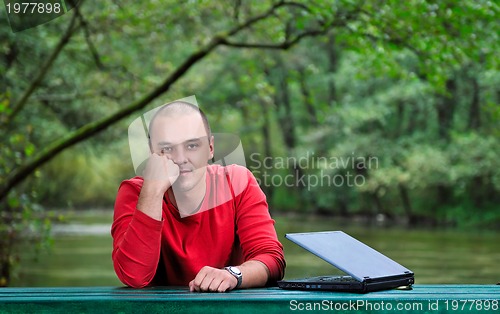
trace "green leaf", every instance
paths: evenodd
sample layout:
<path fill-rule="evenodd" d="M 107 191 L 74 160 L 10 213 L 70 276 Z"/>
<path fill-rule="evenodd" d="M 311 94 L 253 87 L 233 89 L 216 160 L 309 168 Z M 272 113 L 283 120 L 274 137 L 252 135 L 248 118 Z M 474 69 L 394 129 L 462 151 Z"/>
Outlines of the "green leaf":
<path fill-rule="evenodd" d="M 31 143 L 30 143 L 25 147 L 24 151 L 26 156 L 28 157 L 32 155 L 35 151 L 35 146 Z"/>

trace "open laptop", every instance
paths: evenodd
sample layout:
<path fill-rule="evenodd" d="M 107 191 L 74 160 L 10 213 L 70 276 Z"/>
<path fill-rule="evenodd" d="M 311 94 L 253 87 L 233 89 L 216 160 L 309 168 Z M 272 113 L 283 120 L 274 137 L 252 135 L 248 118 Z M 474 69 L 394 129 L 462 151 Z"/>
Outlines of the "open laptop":
<path fill-rule="evenodd" d="M 401 287 L 409 289 L 414 282 L 414 273 L 379 252 L 341 231 L 329 231 L 327 232 L 319 232 L 286 234 L 286 238 L 312 253 L 346 273 L 346 276 L 322 276 L 300 279 L 278 281 L 278 287 L 285 289 L 314 290 L 341 291 L 364 293 L 372 291 L 391 289 Z"/>

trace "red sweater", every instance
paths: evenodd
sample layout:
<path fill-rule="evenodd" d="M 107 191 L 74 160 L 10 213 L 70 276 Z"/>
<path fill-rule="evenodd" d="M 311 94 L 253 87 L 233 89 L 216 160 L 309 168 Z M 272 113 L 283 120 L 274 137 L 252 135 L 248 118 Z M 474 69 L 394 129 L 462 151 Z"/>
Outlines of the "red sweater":
<path fill-rule="evenodd" d="M 278 241 L 274 226 L 274 221 L 270 217 L 265 196 L 250 171 L 243 167 L 234 165 L 224 167 L 210 164 L 207 168 L 207 192 L 199 212 L 187 217 L 181 218 L 178 211 L 168 200 L 163 202 L 162 222 L 148 216 L 136 208 L 143 181 L 141 177 L 123 181 L 119 189 L 115 204 L 114 219 L 111 232 L 113 237 L 113 250 L 112 257 L 116 274 L 123 283 L 129 286 L 138 288 L 150 285 L 187 285 L 205 265 L 217 268 L 233 265 L 238 265 L 245 261 L 256 260 L 265 264 L 270 272 L 270 283 L 280 279 L 284 276 L 285 263 L 282 244 Z"/>

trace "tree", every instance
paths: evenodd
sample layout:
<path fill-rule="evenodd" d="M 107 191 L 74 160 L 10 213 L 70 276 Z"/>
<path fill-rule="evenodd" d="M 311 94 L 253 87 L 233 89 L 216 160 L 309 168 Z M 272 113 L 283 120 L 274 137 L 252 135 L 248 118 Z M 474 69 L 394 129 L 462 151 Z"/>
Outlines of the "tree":
<path fill-rule="evenodd" d="M 160 11 L 156 1 L 119 1 L 89 4 L 85 2 L 72 11 L 64 27 L 63 19 L 13 36 L 2 28 L 2 94 L 0 105 L 0 137 L 5 146 L 0 155 L 0 202 L 5 232 L 9 232 L 14 215 L 31 206 L 37 190 L 32 187 L 41 166 L 78 143 L 89 141 L 96 145 L 109 145 L 118 135 L 102 131 L 120 123 L 133 113 L 161 103 L 160 97 L 181 98 L 189 90 L 203 91 L 214 112 L 223 112 L 242 122 L 246 141 L 265 156 L 285 152 L 288 146 L 297 152 L 309 150 L 332 156 L 349 157 L 354 151 L 364 157 L 379 156 L 380 169 L 355 169 L 368 179 L 363 187 L 308 190 L 306 203 L 326 211 L 346 214 L 377 213 L 398 216 L 418 217 L 435 214 L 442 221 L 448 221 L 452 209 L 442 208 L 459 200 L 457 182 L 470 188 L 476 183 L 486 191 L 473 196 L 477 203 L 490 198 L 497 189 L 494 155 L 480 156 L 472 149 L 468 157 L 480 159 L 482 167 L 475 172 L 466 171 L 458 152 L 476 138 L 484 149 L 496 149 L 494 122 L 498 121 L 497 95 L 498 63 L 494 53 L 498 50 L 498 6 L 492 2 L 448 1 L 438 4 L 425 1 L 315 1 L 203 2 L 185 2 L 163 1 Z M 2 250 L 2 277 L 9 278 L 10 253 Z M 291 199 L 284 188 L 272 189 L 278 205 Z M 452 194 L 438 202 L 443 195 L 425 197 L 441 185 Z M 349 174 L 346 169 L 332 169 L 329 175 L 344 179 Z M 459 75 L 465 68 L 471 71 L 471 88 Z M 464 121 L 464 112 L 471 112 L 466 132 L 456 121 Z M 425 165 L 425 158 L 436 158 L 440 163 Z M 315 174 L 319 169 L 308 169 L 304 174 Z M 305 41 L 301 49 L 290 49 Z M 376 204 L 375 213 L 371 207 L 372 199 Z"/>
<path fill-rule="evenodd" d="M 255 49 L 289 49 L 305 38 L 325 34 L 329 29 L 343 25 L 357 14 L 357 9 L 350 6 L 340 10 L 338 15 L 328 16 L 315 14 L 314 10 L 298 2 L 278 1 L 267 3 L 262 3 L 245 6 L 241 5 L 234 7 L 234 20 L 220 22 L 213 20 L 214 29 L 206 30 L 206 38 L 198 38 L 201 42 L 194 47 L 186 49 L 191 51 L 176 61 L 176 65 L 151 89 L 147 90 L 136 100 L 103 117 L 84 124 L 58 139 L 51 141 L 39 150 L 32 150 L 15 163 L 9 162 L 7 153 L 0 188 L 0 203 L 5 212 L 13 213 L 19 209 L 15 202 L 7 202 L 8 198 L 16 199 L 19 191 L 14 190 L 41 166 L 66 149 L 93 136 L 131 114 L 143 108 L 165 93 L 195 65 L 208 57 L 220 46 Z M 17 88 L 15 94 L 7 94 L 9 99 L 1 104 L 3 141 L 23 127 L 19 117 L 24 112 L 27 105 L 33 103 L 32 97 L 35 91 L 43 89 L 51 90 L 50 80 L 58 79 L 50 72 L 57 63 L 57 59 L 73 37 L 78 43 L 72 52 L 81 52 L 83 41 L 90 54 L 89 61 L 94 63 L 101 78 L 106 72 L 113 75 L 133 72 L 130 65 L 113 65 L 108 64 L 93 41 L 102 33 L 95 31 L 89 22 L 89 16 L 98 17 L 100 12 L 105 12 L 113 16 L 112 22 L 103 21 L 101 26 L 108 27 L 112 38 L 124 30 L 113 28 L 126 18 L 130 22 L 141 22 L 136 13 L 148 8 L 155 9 L 155 3 L 142 4 L 112 5 L 101 3 L 93 7 L 82 5 L 74 8 L 71 20 L 66 31 L 32 80 L 28 83 L 21 97 L 17 96 Z M 201 3 L 195 9 L 172 2 L 164 4 L 176 13 L 187 9 L 181 22 L 190 27 L 207 18 L 221 18 L 227 9 L 219 4 Z M 248 32 L 261 27 L 265 29 L 274 28 L 275 30 L 267 40 L 260 40 L 268 36 L 255 36 L 255 41 L 247 41 Z M 8 282 L 10 270 L 9 258 L 3 259 L 2 272 L 3 283 Z M 305 17 L 300 19 L 303 27 L 290 29 L 298 12 Z M 50 110 L 55 111 L 46 97 L 38 102 Z M 125 30 L 125 34 L 137 36 L 137 30 Z M 112 91 L 102 91 L 110 98 L 117 98 Z M 12 214 L 2 222 L 11 225 Z M 15 47 L 16 43 L 9 43 L 11 52 L 16 51 Z M 149 28 L 155 28 L 154 23 L 146 23 Z M 7 54 L 6 59 L 16 59 Z M 85 58 L 77 53 L 74 57 Z M 183 47 L 181 55 L 185 53 L 186 47 Z M 10 255 L 8 251 L 0 255 Z M 54 38 L 53 34 L 46 39 Z M 11 61 L 8 66 L 14 66 Z M 75 38 L 78 33 L 79 39 Z"/>

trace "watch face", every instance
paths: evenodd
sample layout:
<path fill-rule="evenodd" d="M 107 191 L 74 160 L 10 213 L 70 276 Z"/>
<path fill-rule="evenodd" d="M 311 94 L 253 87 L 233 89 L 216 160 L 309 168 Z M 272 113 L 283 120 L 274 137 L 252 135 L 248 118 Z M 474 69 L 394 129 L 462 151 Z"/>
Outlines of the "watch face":
<path fill-rule="evenodd" d="M 241 271 L 236 267 L 230 267 L 231 271 L 238 275 L 242 274 L 241 273 Z"/>

